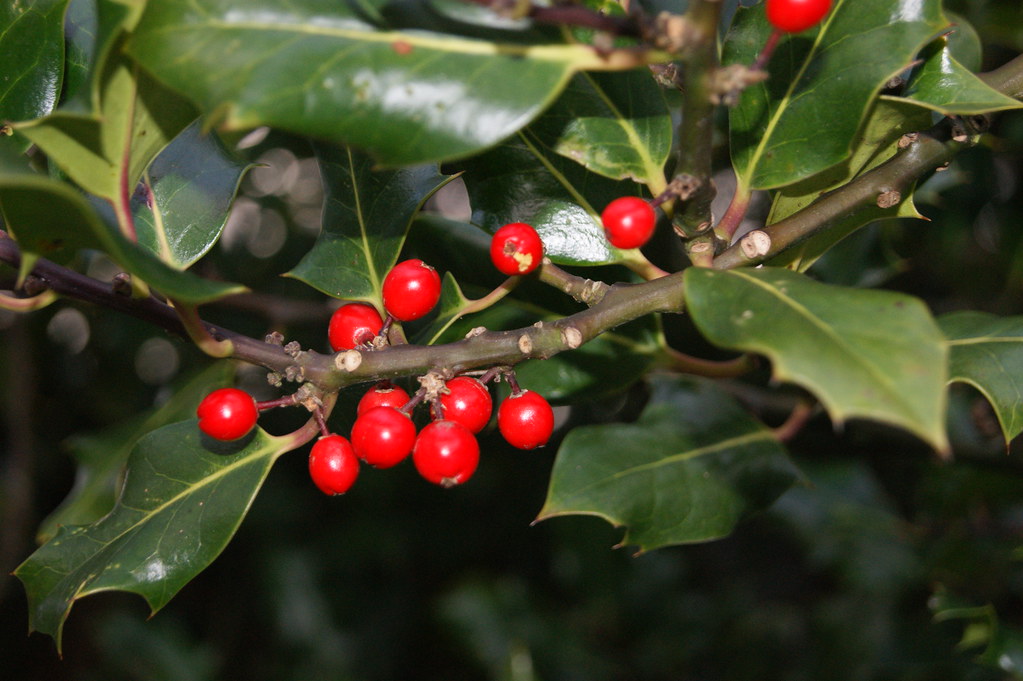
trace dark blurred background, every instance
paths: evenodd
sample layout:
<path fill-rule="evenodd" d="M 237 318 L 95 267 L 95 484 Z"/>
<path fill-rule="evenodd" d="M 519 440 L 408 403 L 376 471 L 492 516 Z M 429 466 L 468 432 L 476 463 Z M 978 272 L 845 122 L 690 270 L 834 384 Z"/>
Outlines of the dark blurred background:
<path fill-rule="evenodd" d="M 98 433 L 167 399 L 178 385 L 211 363 L 192 348 L 146 325 L 99 309 L 63 302 L 26 317 L 0 312 L 0 475 L 0 678 L 79 681 L 248 679 L 252 681 L 463 679 L 503 681 L 989 679 L 1023 678 L 1023 467 L 1018 446 L 1007 456 L 992 415 L 980 395 L 960 385 L 954 389 L 949 422 L 958 460 L 945 465 L 911 437 L 875 425 L 852 422 L 838 434 L 824 418 L 812 421 L 790 448 L 808 480 L 726 540 L 636 555 L 614 548 L 622 532 L 593 517 L 558 518 L 530 525 L 541 506 L 557 442 L 537 452 L 517 452 L 486 435 L 483 464 L 470 485 L 448 491 L 425 484 L 407 464 L 386 472 L 366 469 L 351 494 L 327 499 L 311 486 L 302 449 L 280 459 L 237 535 L 217 561 L 150 620 L 143 600 L 120 592 L 95 595 L 77 602 L 65 628 L 63 660 L 45 635 L 29 635 L 25 592 L 9 573 L 33 550 L 36 527 L 62 500 L 75 481 L 73 434 Z M 930 222 L 893 222 L 872 226 L 842 244 L 816 271 L 834 282 L 880 284 L 923 297 L 936 313 L 972 308 L 1009 316 L 1023 313 L 1023 243 L 1021 239 L 1023 114 L 999 115 L 992 136 L 921 186 L 915 199 Z M 275 327 L 307 346 L 323 349 L 329 307 L 319 294 L 278 274 L 292 268 L 316 237 L 322 192 L 311 152 L 302 142 L 272 133 L 239 141 L 238 153 L 267 165 L 251 172 L 221 244 L 196 267 L 203 273 L 251 285 L 263 295 L 209 307 L 213 320 L 258 337 Z M 959 0 L 945 4 L 974 24 L 987 43 L 986 66 L 995 67 L 1023 50 L 1023 9 L 1017 1 Z M 635 415 L 645 398 L 641 387 L 563 412 L 567 426 Z M 465 204 L 454 184 L 431 208 L 465 218 Z M 263 373 L 239 368 L 241 385 L 268 394 Z M 98 255 L 80 262 L 94 276 L 110 276 L 113 266 Z M 294 425 L 283 418 L 264 423 L 274 433 Z M 968 631 L 975 645 L 958 645 Z"/>

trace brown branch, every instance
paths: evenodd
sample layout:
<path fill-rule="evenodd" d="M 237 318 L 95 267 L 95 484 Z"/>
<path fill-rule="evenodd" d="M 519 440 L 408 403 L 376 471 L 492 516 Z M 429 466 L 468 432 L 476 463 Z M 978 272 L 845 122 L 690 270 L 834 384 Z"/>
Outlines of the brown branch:
<path fill-rule="evenodd" d="M 840 188 L 830 192 L 800 211 L 760 230 L 770 238 L 769 248 L 754 250 L 752 258 L 739 241 L 720 254 L 714 261 L 714 268 L 723 269 L 759 264 L 842 221 L 876 207 L 882 201 L 891 196 L 906 197 L 914 183 L 924 176 L 947 163 L 961 150 L 968 146 L 968 142 L 958 142 L 952 139 L 947 123 L 942 122 L 926 132 L 920 134 L 903 150 L 886 162 Z M 1014 98 L 1023 99 L 1023 54 L 999 68 L 981 76 L 989 85 Z"/>
<path fill-rule="evenodd" d="M 678 127 L 679 142 L 675 172 L 677 177 L 687 175 L 695 180 L 697 186 L 674 217 L 674 224 L 677 230 L 686 237 L 694 237 L 708 230 L 712 224 L 710 207 L 716 193 L 712 178 L 712 146 L 715 110 L 710 83 L 711 74 L 718 68 L 717 33 L 722 3 L 714 0 L 692 0 L 686 17 L 689 21 L 689 43 L 687 52 L 683 56 L 686 74 L 682 109 L 684 113 Z"/>
<path fill-rule="evenodd" d="M 654 312 L 681 312 L 684 301 L 681 272 L 640 284 L 619 284 L 608 288 L 600 301 L 586 310 L 558 320 L 511 331 L 485 331 L 458 342 L 438 346 L 394 345 L 378 350 L 352 351 L 326 356 L 311 350 L 287 351 L 279 345 L 254 339 L 206 322 L 201 322 L 211 337 L 218 341 L 230 340 L 234 350 L 231 357 L 268 368 L 297 382 L 310 382 L 323 391 L 331 392 L 353 384 L 411 375 L 422 375 L 432 370 L 456 373 L 499 365 L 512 366 L 527 359 L 550 357 L 561 352 L 574 349 L 610 329 Z M 117 293 L 111 285 L 90 278 L 44 259 L 38 259 L 32 273 L 59 295 L 99 305 L 136 317 L 183 338 L 190 336 L 173 308 L 152 297 L 136 298 Z M 20 251 L 14 241 L 0 230 L 0 260 L 16 266 L 20 263 Z"/>

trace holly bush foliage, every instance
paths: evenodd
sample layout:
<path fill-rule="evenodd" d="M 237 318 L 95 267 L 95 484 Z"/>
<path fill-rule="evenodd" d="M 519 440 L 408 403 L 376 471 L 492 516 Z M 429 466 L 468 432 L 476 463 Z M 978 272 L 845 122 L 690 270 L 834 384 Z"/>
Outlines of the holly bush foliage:
<path fill-rule="evenodd" d="M 822 499 L 862 479 L 864 469 L 803 461 L 799 447 L 809 435 L 821 450 L 840 446 L 852 434 L 905 449 L 934 470 L 931 492 L 966 472 L 977 449 L 962 433 L 983 414 L 1003 451 L 1023 429 L 1023 323 L 1018 304 L 991 306 L 961 281 L 959 305 L 899 283 L 892 233 L 921 253 L 941 253 L 937 274 L 984 268 L 968 247 L 942 249 L 918 204 L 972 182 L 964 171 L 946 180 L 934 172 L 1015 140 L 1010 122 L 1023 94 L 1023 59 L 1007 55 L 982 74 L 980 34 L 936 0 L 837 0 L 820 27 L 774 37 L 761 4 L 705 0 L 557 5 L 471 1 L 28 0 L 2 3 L 0 197 L 6 309 L 32 317 L 81 300 L 178 337 L 191 365 L 211 368 L 163 390 L 158 405 L 143 414 L 108 414 L 109 431 L 72 440 L 79 481 L 39 530 L 41 545 L 16 568 L 28 599 L 29 627 L 62 642 L 62 629 L 75 601 L 101 591 L 136 592 L 155 613 L 211 564 L 231 541 L 274 467 L 317 435 L 316 422 L 272 421 L 236 444 L 201 438 L 192 414 L 202 394 L 260 366 L 278 388 L 327 413 L 334 431 L 349 429 L 357 396 L 376 381 L 513 366 L 519 383 L 570 410 L 549 448 L 517 457 L 554 457 L 538 520 L 592 514 L 619 528 L 620 543 L 642 552 L 726 538 L 758 511 L 783 515 L 812 543 L 812 528 L 842 521 Z M 231 225 L 257 152 L 274 142 L 318 166 L 324 201 L 314 240 L 292 222 L 277 257 L 231 258 Z M 422 256 L 444 276 L 440 306 L 426 319 L 392 327 L 385 347 L 331 356 L 325 341 L 331 301 L 363 301 L 381 307 L 381 282 L 396 261 Z M 1023 635 L 991 605 L 956 593 L 962 579 L 938 580 L 930 601 L 937 620 L 966 620 L 964 647 L 985 646 L 980 661 L 1023 675 Z M 508 222 L 528 222 L 542 236 L 548 261 L 532 275 L 505 280 L 488 264 L 488 236 Z M 644 196 L 660 204 L 658 234 L 646 248 L 621 251 L 607 244 L 598 215 L 619 196 Z M 433 198 L 460 185 L 468 196 L 468 214 L 438 213 Z M 97 399 L 116 389 L 122 398 L 133 390 L 106 373 L 95 378 Z M 485 438 L 480 468 L 505 450 Z M 815 488 L 820 516 L 798 510 Z M 861 506 L 867 510 L 882 495 L 867 484 Z M 97 262 L 114 263 L 116 281 L 98 275 Z M 1019 483 L 1018 456 L 1002 462 Z M 343 518 L 345 497 L 328 511 Z"/>

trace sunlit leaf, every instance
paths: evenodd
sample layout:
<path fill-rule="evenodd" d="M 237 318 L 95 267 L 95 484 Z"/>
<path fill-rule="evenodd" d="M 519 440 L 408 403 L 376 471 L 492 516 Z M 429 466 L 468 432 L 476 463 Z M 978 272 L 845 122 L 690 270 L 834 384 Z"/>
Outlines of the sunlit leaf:
<path fill-rule="evenodd" d="M 731 155 L 741 185 L 752 188 L 775 188 L 801 180 L 844 160 L 849 154 L 856 134 L 882 85 L 909 65 L 919 50 L 946 26 L 938 0 L 835 0 L 832 11 L 817 31 L 784 36 L 769 63 L 769 80 L 745 89 L 738 105 L 730 110 Z M 771 32 L 762 4 L 739 11 L 725 44 L 723 61 L 728 64 L 752 64 Z"/>
<path fill-rule="evenodd" d="M 770 431 L 753 419 L 728 396 L 708 384 L 673 378 L 654 381 L 651 400 L 636 423 L 578 427 L 569 433 L 561 445 L 552 473 L 547 498 L 538 519 L 575 514 L 595 515 L 627 530 L 621 544 L 648 550 L 667 545 L 705 541 L 728 535 L 743 517 L 770 504 L 797 479 L 798 473 Z"/>
<path fill-rule="evenodd" d="M 382 281 L 399 256 L 410 224 L 429 196 L 452 178 L 439 175 L 436 166 L 423 166 L 394 170 L 378 170 L 369 156 L 350 148 L 321 145 L 317 149 L 325 192 L 325 201 L 321 233 L 315 245 L 288 275 L 296 278 L 329 295 L 350 300 L 364 300 L 380 306 Z"/>
<path fill-rule="evenodd" d="M 101 109 L 97 117 L 86 114 L 57 112 L 37 121 L 18 125 L 15 129 L 41 148 L 56 165 L 85 190 L 108 201 L 118 209 L 127 210 L 128 193 L 140 179 L 144 169 L 162 148 L 196 117 L 194 109 L 122 57 L 108 62 L 108 70 L 104 75 L 101 97 Z"/>
<path fill-rule="evenodd" d="M 101 219 L 92 205 L 76 190 L 67 184 L 38 174 L 24 172 L 20 173 L 0 173 L 0 206 L 5 222 L 23 250 L 23 266 L 30 266 L 35 257 L 41 256 L 59 260 L 70 258 L 78 248 L 89 247 L 104 251 L 125 270 L 138 276 L 165 294 L 183 302 L 202 303 L 243 291 L 243 287 L 230 283 L 203 279 L 193 274 L 170 268 L 148 251 L 128 241 Z"/>
<path fill-rule="evenodd" d="M 652 194 L 660 193 L 665 186 L 664 166 L 671 147 L 672 123 L 660 88 L 654 81 L 648 70 L 617 73 L 576 74 L 559 98 L 530 128 L 546 146 L 561 155 L 576 161 L 591 171 L 613 179 L 632 179 L 649 187 Z"/>
<path fill-rule="evenodd" d="M 906 133 L 922 130 L 930 126 L 930 113 L 913 106 L 885 100 L 876 103 L 864 125 L 855 137 L 852 154 L 846 161 L 802 181 L 777 190 L 767 223 L 773 224 L 805 208 L 826 193 L 846 184 L 866 172 L 882 164 L 898 152 L 899 138 Z M 786 266 L 797 271 L 805 271 L 835 244 L 865 225 L 878 220 L 904 217 L 920 218 L 911 193 L 892 206 L 883 208 L 874 204 L 827 225 L 825 229 L 780 254 L 767 263 L 773 266 Z"/>
<path fill-rule="evenodd" d="M 491 234 L 508 222 L 524 222 L 533 226 L 541 236 L 547 257 L 559 264 L 605 264 L 619 261 L 622 255 L 608 243 L 599 218 L 600 211 L 613 199 L 627 193 L 639 194 L 639 189 L 630 183 L 616 182 L 587 171 L 579 165 L 545 149 L 536 137 L 529 132 L 459 166 L 466 171 L 464 177 L 473 211 L 472 220 Z"/>
<path fill-rule="evenodd" d="M 940 330 L 921 300 L 902 294 L 825 285 L 788 270 L 775 269 L 716 271 L 693 267 L 686 272 L 687 308 L 700 331 L 712 342 L 726 348 L 763 354 L 771 360 L 775 378 L 798 384 L 814 393 L 837 423 L 850 418 L 867 418 L 905 428 L 944 453 L 948 447 L 944 425 L 948 350 Z"/>
<path fill-rule="evenodd" d="M 914 73 L 903 94 L 900 98 L 923 107 L 948 115 L 970 115 L 1019 108 L 1023 107 L 1022 103 L 992 88 L 956 60 L 945 38 L 933 42 L 921 55 L 923 63 Z"/>
<path fill-rule="evenodd" d="M 377 159 L 389 165 L 410 164 L 463 157 L 510 136 L 542 112 L 576 70 L 614 68 L 614 63 L 583 44 L 561 44 L 557 31 L 504 31 L 473 38 L 478 29 L 427 10 L 424 3 L 357 3 L 296 0 L 287 4 L 257 0 L 240 5 L 228 0 L 165 0 L 149 4 L 130 46 L 130 52 L 165 83 L 194 99 L 228 129 L 243 129 L 265 124 L 340 143 L 352 144 L 371 151 Z"/>
<path fill-rule="evenodd" d="M 153 612 L 159 610 L 186 584 L 214 560 L 234 535 L 276 458 L 283 452 L 285 440 L 275 439 L 258 430 L 249 442 L 211 452 L 202 440 L 195 419 L 156 430 L 139 440 L 132 452 L 121 498 L 111 513 L 92 525 L 61 528 L 56 536 L 30 556 L 14 573 L 24 583 L 29 600 L 31 629 L 52 635 L 60 648 L 62 627 L 76 599 L 113 589 L 137 593 L 146 600 Z"/>
<path fill-rule="evenodd" d="M 48 114 L 55 106 L 62 84 L 64 68 L 63 15 L 69 0 L 26 0 L 22 2 L 8 2 L 0 4 L 0 108 L 0 122 L 32 119 Z"/>
<path fill-rule="evenodd" d="M 189 267 L 210 249 L 221 235 L 240 181 L 249 166 L 230 155 L 216 135 L 201 132 L 199 122 L 194 122 L 182 132 L 154 159 L 132 197 L 132 206 L 139 243 L 153 252 L 170 266 L 181 269 Z"/>
<path fill-rule="evenodd" d="M 941 328 L 948 339 L 950 350 L 949 380 L 967 383 L 982 393 L 992 405 L 1007 443 L 1023 431 L 1023 317 L 999 317 L 990 314 L 970 311 L 948 314 L 938 320 Z"/>

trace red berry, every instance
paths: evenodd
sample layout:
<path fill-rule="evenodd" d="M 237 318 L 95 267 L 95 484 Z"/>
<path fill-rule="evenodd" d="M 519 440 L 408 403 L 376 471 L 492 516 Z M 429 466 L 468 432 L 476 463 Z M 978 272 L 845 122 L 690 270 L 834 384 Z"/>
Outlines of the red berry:
<path fill-rule="evenodd" d="M 359 461 L 349 441 L 340 435 L 329 435 L 320 439 L 313 445 L 308 462 L 311 479 L 320 490 L 329 495 L 343 494 L 351 488 L 359 474 Z"/>
<path fill-rule="evenodd" d="M 440 395 L 441 413 L 434 412 L 435 418 L 441 418 L 459 423 L 475 434 L 480 432 L 489 422 L 492 412 L 492 399 L 485 385 L 475 377 L 467 376 L 459 376 L 446 382 L 446 387 L 449 392 Z"/>
<path fill-rule="evenodd" d="M 614 200 L 606 206 L 601 216 L 605 232 L 609 242 L 617 248 L 622 249 L 638 248 L 645 244 L 653 234 L 656 223 L 656 214 L 652 206 L 646 201 L 638 197 L 626 196 Z"/>
<path fill-rule="evenodd" d="M 205 397 L 197 408 L 198 424 L 201 431 L 214 439 L 226 441 L 238 439 L 248 434 L 254 426 L 258 417 L 258 411 L 252 397 L 244 391 L 234 388 L 222 388 L 212 392 Z"/>
<path fill-rule="evenodd" d="M 378 383 L 363 395 L 357 406 L 357 416 L 361 416 L 365 412 L 377 406 L 385 406 L 399 408 L 405 405 L 410 399 L 408 394 L 405 390 L 387 380 Z"/>
<path fill-rule="evenodd" d="M 412 450 L 416 437 L 416 428 L 409 416 L 393 407 L 379 406 L 371 409 L 357 417 L 351 432 L 351 441 L 356 455 L 369 464 L 378 468 L 386 468 L 396 465 L 406 458 Z"/>
<path fill-rule="evenodd" d="M 821 21 L 831 8 L 832 0 L 766 0 L 766 13 L 768 20 L 774 28 L 780 31 L 792 33 L 802 32 L 812 27 Z"/>
<path fill-rule="evenodd" d="M 526 274 L 536 269 L 542 261 L 544 248 L 542 241 L 534 228 L 526 223 L 515 222 L 502 226 L 493 236 L 490 247 L 490 255 L 493 263 L 500 272 L 510 276 Z"/>
<path fill-rule="evenodd" d="M 398 263 L 385 277 L 382 288 L 384 307 L 391 316 L 400 321 L 411 321 L 422 317 L 429 313 L 438 302 L 441 292 L 441 279 L 437 271 L 417 258 Z"/>
<path fill-rule="evenodd" d="M 553 411 L 547 400 L 537 393 L 524 390 L 507 398 L 501 403 L 498 413 L 498 428 L 505 440 L 514 447 L 521 449 L 532 449 L 545 445 L 553 432 L 554 420 Z"/>
<path fill-rule="evenodd" d="M 419 473 L 427 480 L 445 487 L 449 487 L 463 483 L 470 478 L 475 471 L 479 461 L 479 446 L 474 434 L 461 424 L 447 420 L 434 421 L 423 428 L 416 440 L 413 452 L 413 462 Z"/>
<path fill-rule="evenodd" d="M 368 342 L 378 335 L 383 325 L 383 320 L 377 310 L 371 305 L 360 303 L 348 303 L 338 308 L 331 317 L 328 329 L 328 336 L 330 344 L 334 351 L 349 350 Z"/>

